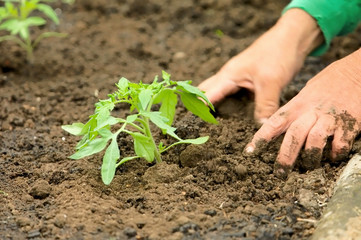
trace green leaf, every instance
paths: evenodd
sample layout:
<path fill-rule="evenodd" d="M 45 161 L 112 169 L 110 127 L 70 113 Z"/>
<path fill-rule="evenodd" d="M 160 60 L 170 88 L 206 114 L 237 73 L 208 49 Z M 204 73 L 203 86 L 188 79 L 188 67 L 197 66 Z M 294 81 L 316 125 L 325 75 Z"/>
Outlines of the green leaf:
<path fill-rule="evenodd" d="M 26 27 L 22 28 L 21 27 L 19 34 L 21 38 L 25 40 L 29 39 L 29 34 L 30 36 L 29 29 Z"/>
<path fill-rule="evenodd" d="M 208 141 L 209 137 L 210 136 L 203 136 L 205 137 L 201 137 L 194 139 L 187 139 L 179 141 L 179 143 L 182 143 L 195 144 L 199 145 L 197 144 L 202 144 Z"/>
<path fill-rule="evenodd" d="M 114 103 L 110 100 L 112 99 L 108 99 L 104 100 L 100 100 L 99 102 L 95 104 L 96 108 L 95 113 L 97 114 L 96 118 L 98 127 L 99 126 L 105 126 L 107 123 L 107 121 L 111 121 L 115 119 L 113 119 L 109 120 L 110 116 L 110 110 L 111 112 L 114 108 Z"/>
<path fill-rule="evenodd" d="M 27 26 L 37 26 L 44 25 L 46 22 L 46 20 L 40 17 L 33 16 L 35 17 L 30 17 L 24 20 L 23 23 Z"/>
<path fill-rule="evenodd" d="M 153 162 L 154 160 L 155 155 L 154 154 L 155 150 L 154 145 L 152 142 L 151 138 L 148 137 L 139 133 L 136 132 L 131 134 L 134 140 L 134 149 L 137 155 L 144 158 L 149 162 Z"/>
<path fill-rule="evenodd" d="M 186 108 L 194 114 L 199 117 L 203 120 L 210 123 L 217 124 L 219 123 L 217 121 L 210 112 L 208 107 L 206 106 L 204 102 L 198 99 L 197 95 L 190 93 L 185 92 L 181 92 L 180 95 L 181 96 L 181 100 Z"/>
<path fill-rule="evenodd" d="M 162 70 L 162 77 L 165 82 L 169 85 L 170 83 L 170 79 L 171 75 L 168 73 Z"/>
<path fill-rule="evenodd" d="M 152 97 L 152 91 L 149 89 L 143 89 L 145 90 L 141 90 L 138 97 L 140 102 L 141 108 L 142 110 L 146 110 L 149 103 Z"/>
<path fill-rule="evenodd" d="M 109 139 L 110 138 L 97 138 L 87 143 L 89 144 L 80 149 L 74 154 L 69 157 L 72 159 L 78 159 L 86 157 L 97 153 L 103 150 L 106 146 Z"/>
<path fill-rule="evenodd" d="M 165 90 L 167 91 L 163 91 L 164 93 L 163 100 L 161 106 L 159 110 L 161 112 L 162 116 L 166 117 L 168 120 L 167 124 L 170 125 L 172 125 L 174 118 L 175 113 L 176 111 L 176 107 L 178 100 L 177 96 L 172 90 L 168 89 Z"/>
<path fill-rule="evenodd" d="M 18 11 L 13 4 L 7 1 L 5 3 L 5 7 L 8 13 L 14 17 L 18 17 L 19 16 Z"/>
<path fill-rule="evenodd" d="M 84 124 L 82 123 L 74 123 L 71 125 L 65 125 L 61 126 L 62 129 L 73 135 L 80 136 L 78 135 L 82 135 L 81 133 L 84 126 Z"/>
<path fill-rule="evenodd" d="M 114 178 L 116 169 L 117 161 L 120 157 L 120 153 L 118 145 L 116 140 L 116 136 L 113 138 L 111 143 L 107 149 L 104 155 L 101 170 L 101 174 L 102 180 L 105 185 L 109 185 L 113 179 Z"/>
<path fill-rule="evenodd" d="M 48 17 L 55 23 L 58 25 L 59 24 L 59 20 L 56 13 L 55 12 L 49 5 L 43 4 L 38 4 L 37 7 L 38 10 L 42 12 Z"/>
<path fill-rule="evenodd" d="M 167 125 L 172 125 L 174 118 L 176 107 L 178 100 L 177 96 L 172 89 L 162 89 L 158 94 L 154 101 L 154 105 L 155 104 L 162 102 L 159 112 L 160 111 L 162 115 L 168 119 Z"/>
<path fill-rule="evenodd" d="M 165 133 L 177 139 L 177 140 L 181 140 L 175 133 L 176 128 L 169 126 L 167 122 L 168 122 L 168 119 L 162 116 L 160 112 L 141 112 L 141 114 L 150 119 L 154 124 L 160 128 L 165 131 Z"/>
<path fill-rule="evenodd" d="M 94 114 L 93 116 L 91 116 L 90 120 L 85 124 L 80 134 L 80 135 L 84 135 L 88 133 L 92 132 L 97 125 L 97 122 Z"/>
<path fill-rule="evenodd" d="M 0 7 L 0 22 L 4 19 L 8 17 L 9 15 L 7 11 L 4 7 Z"/>
<path fill-rule="evenodd" d="M 20 6 L 20 14 L 22 19 L 26 19 L 29 15 L 30 13 L 36 9 L 36 5 L 37 5 L 39 1 L 37 0 L 22 0 Z"/>
<path fill-rule="evenodd" d="M 11 19 L 7 20 L 0 25 L 0 30 L 7 30 L 11 32 L 15 29 L 19 29 L 20 23 L 19 25 L 19 20 L 15 19 Z M 16 35 L 19 30 L 16 30 L 18 31 L 15 33 Z"/>
<path fill-rule="evenodd" d="M 179 81 L 178 80 L 177 85 L 181 87 L 181 89 L 189 93 L 195 94 L 196 95 L 204 100 L 213 111 L 215 111 L 213 105 L 208 99 L 202 91 L 198 88 L 191 85 L 190 86 L 191 81 Z"/>
<path fill-rule="evenodd" d="M 64 38 L 62 37 L 66 37 L 69 35 L 66 33 L 50 32 L 45 32 L 41 34 L 34 40 L 33 44 L 33 48 L 35 48 L 41 40 L 45 38 L 55 37 Z"/>
<path fill-rule="evenodd" d="M 128 91 L 129 83 L 129 82 L 126 78 L 122 77 L 116 85 L 121 93 L 123 94 Z"/>
<path fill-rule="evenodd" d="M 99 135 L 100 135 L 104 138 L 109 139 L 111 138 L 113 134 L 112 133 L 109 129 L 105 128 L 101 129 L 98 131 Z"/>
<path fill-rule="evenodd" d="M 119 119 L 112 116 L 108 115 L 109 116 L 105 119 L 102 118 L 102 120 L 99 124 L 99 120 L 97 126 L 94 130 L 95 131 L 97 131 L 102 128 L 106 126 L 111 126 L 115 124 L 119 123 Z"/>
<path fill-rule="evenodd" d="M 126 122 L 131 123 L 135 121 L 138 117 L 138 114 L 135 114 L 127 116 L 126 121 Z"/>

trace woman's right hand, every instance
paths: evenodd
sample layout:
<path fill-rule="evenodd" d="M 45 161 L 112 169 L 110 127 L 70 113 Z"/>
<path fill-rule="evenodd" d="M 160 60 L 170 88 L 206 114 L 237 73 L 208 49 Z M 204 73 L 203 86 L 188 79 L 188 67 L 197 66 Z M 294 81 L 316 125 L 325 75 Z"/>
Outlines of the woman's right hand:
<path fill-rule="evenodd" d="M 282 88 L 286 86 L 303 65 L 306 56 L 316 47 L 322 43 L 323 37 L 317 23 L 312 17 L 302 10 L 298 9 L 291 9 L 286 12 L 273 27 L 259 38 L 247 49 L 231 59 L 214 75 L 200 84 L 199 88 L 204 91 L 206 95 L 212 103 L 217 103 L 229 95 L 236 93 L 241 88 L 245 88 L 255 93 L 255 108 L 254 117 L 258 122 L 263 123 L 274 113 L 279 109 L 279 99 Z"/>

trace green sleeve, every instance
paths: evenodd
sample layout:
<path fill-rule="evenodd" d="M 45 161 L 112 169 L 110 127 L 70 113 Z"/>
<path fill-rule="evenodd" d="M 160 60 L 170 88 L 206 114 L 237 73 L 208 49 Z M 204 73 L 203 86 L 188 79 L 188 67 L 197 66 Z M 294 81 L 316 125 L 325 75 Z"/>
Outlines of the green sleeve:
<path fill-rule="evenodd" d="M 331 41 L 335 36 L 339 36 L 347 34 L 353 31 L 361 20 L 361 0 L 293 0 L 283 11 L 283 13 L 292 8 L 299 8 L 305 11 L 315 18 L 324 36 L 325 40 L 324 44 L 315 49 L 310 55 L 317 56 L 321 55 L 326 52 L 330 45 Z"/>

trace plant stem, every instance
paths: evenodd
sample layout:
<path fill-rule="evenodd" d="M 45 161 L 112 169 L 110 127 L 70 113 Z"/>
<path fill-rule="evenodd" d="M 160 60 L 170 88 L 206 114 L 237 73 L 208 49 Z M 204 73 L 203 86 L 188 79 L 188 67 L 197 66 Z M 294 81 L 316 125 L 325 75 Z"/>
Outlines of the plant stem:
<path fill-rule="evenodd" d="M 33 48 L 30 38 L 28 40 L 27 38 L 25 42 L 26 44 L 27 59 L 28 63 L 33 64 L 34 59 L 33 58 Z"/>
<path fill-rule="evenodd" d="M 145 123 L 143 124 L 146 136 L 148 136 L 151 140 L 155 150 L 154 151 L 154 155 L 157 163 L 158 163 L 162 162 L 161 155 L 156 144 L 155 143 L 154 139 L 150 130 L 149 123 L 149 118 L 143 117 L 142 118 Z"/>

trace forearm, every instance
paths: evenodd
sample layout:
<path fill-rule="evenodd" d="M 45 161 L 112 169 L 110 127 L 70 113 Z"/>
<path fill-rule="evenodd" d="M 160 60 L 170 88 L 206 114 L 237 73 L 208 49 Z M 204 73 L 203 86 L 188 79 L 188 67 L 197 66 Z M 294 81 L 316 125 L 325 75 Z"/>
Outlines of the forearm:
<path fill-rule="evenodd" d="M 344 35 L 353 31 L 357 26 L 361 19 L 361 0 L 293 0 L 285 9 L 283 12 L 285 15 L 289 11 L 295 9 L 301 9 L 308 13 L 316 21 L 319 26 L 324 38 L 323 43 L 315 49 L 312 53 L 312 55 L 322 55 L 328 48 L 332 39 L 336 36 Z"/>
<path fill-rule="evenodd" d="M 324 38 L 322 33 L 315 19 L 306 12 L 300 9 L 295 8 L 291 9 L 284 14 L 282 16 L 276 24 L 275 27 L 281 29 L 286 32 L 287 38 L 294 43 L 299 55 L 307 57 L 313 50 L 324 42 Z"/>

